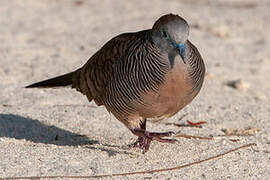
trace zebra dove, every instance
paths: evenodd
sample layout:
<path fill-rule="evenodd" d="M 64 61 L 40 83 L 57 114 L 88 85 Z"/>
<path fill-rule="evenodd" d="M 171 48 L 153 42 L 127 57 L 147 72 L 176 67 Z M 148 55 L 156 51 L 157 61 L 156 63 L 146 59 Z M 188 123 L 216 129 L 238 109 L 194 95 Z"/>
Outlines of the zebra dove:
<path fill-rule="evenodd" d="M 84 66 L 70 73 L 27 86 L 26 88 L 34 88 L 39 87 L 46 88 L 64 86 L 70 86 L 88 97 L 89 102 L 93 100 L 99 106 L 103 105 L 136 136 L 138 136 L 137 140 L 133 145 L 140 148 L 145 152 L 149 150 L 150 144 L 152 140 L 167 143 L 175 143 L 175 139 L 163 138 L 172 135 L 172 132 L 166 132 L 162 133 L 150 132 L 146 130 L 146 120 L 159 121 L 165 118 L 171 117 L 192 101 L 201 89 L 204 80 L 205 68 L 203 60 L 196 47 L 188 40 L 189 32 L 189 27 L 186 21 L 182 17 L 172 14 L 168 14 L 161 17 L 156 21 L 151 29 L 144 30 L 137 32 L 121 34 L 113 38 L 92 56 Z"/>

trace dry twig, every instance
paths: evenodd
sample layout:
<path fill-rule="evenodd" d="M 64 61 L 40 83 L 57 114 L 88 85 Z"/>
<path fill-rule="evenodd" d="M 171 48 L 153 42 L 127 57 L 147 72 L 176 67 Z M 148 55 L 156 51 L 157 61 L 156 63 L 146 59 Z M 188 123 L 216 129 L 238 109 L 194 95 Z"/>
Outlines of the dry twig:
<path fill-rule="evenodd" d="M 35 180 L 42 179 L 63 178 L 77 179 L 79 178 L 83 179 L 83 178 L 87 179 L 92 178 L 101 178 L 117 176 L 126 176 L 142 174 L 150 174 L 160 172 L 168 171 L 177 170 L 187 167 L 202 163 L 204 162 L 218 158 L 230 153 L 237 151 L 244 148 L 250 147 L 256 145 L 255 143 L 251 143 L 249 144 L 243 145 L 239 147 L 232 149 L 228 151 L 211 157 L 198 161 L 174 167 L 161 169 L 150 170 L 133 172 L 123 173 L 110 174 L 83 176 L 41 176 L 23 177 L 10 177 L 0 178 L 0 180 L 19 179 L 30 179 Z"/>

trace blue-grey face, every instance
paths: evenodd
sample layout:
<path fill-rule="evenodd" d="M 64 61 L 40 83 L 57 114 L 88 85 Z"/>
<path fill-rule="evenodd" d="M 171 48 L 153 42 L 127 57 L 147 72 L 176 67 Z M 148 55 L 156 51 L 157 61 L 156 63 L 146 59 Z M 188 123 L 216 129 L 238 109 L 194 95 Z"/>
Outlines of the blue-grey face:
<path fill-rule="evenodd" d="M 162 48 L 168 51 L 170 51 L 172 48 L 178 50 L 179 54 L 184 62 L 185 64 L 186 53 L 185 48 L 189 33 L 189 27 L 187 23 L 184 19 L 177 15 L 170 14 L 162 17 L 154 24 L 153 29 L 157 32 L 156 43 Z"/>
<path fill-rule="evenodd" d="M 185 42 L 181 43 L 183 42 L 178 42 L 178 43 L 173 40 L 172 39 L 166 31 L 162 31 L 162 36 L 171 43 L 172 46 L 178 50 L 179 54 L 182 58 L 184 63 L 185 63 L 185 55 L 186 57 L 185 52 Z"/>

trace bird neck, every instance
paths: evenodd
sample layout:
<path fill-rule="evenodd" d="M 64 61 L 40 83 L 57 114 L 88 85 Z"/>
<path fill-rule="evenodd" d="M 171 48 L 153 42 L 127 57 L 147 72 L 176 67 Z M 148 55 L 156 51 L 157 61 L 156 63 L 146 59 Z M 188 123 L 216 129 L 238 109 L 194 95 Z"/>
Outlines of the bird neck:
<path fill-rule="evenodd" d="M 202 58 L 198 50 L 197 49 L 191 42 L 187 41 L 187 48 L 188 50 L 186 56 L 186 62 L 188 66 L 188 73 L 191 80 L 191 82 L 193 85 L 192 92 L 196 91 L 198 93 L 201 88 L 203 83 L 205 72 L 205 66 Z"/>

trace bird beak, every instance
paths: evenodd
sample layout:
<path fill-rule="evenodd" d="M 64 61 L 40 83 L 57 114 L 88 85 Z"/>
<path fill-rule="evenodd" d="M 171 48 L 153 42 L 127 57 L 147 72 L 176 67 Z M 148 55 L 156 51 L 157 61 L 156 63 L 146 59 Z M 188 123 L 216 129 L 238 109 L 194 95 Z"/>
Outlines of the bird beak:
<path fill-rule="evenodd" d="M 178 43 L 173 43 L 173 46 L 178 49 L 179 53 L 179 54 L 181 57 L 184 63 L 186 63 L 185 60 L 186 55 L 185 52 L 185 44 L 180 44 L 182 43 L 176 44 Z"/>
<path fill-rule="evenodd" d="M 179 51 L 180 56 L 181 56 L 184 63 L 186 63 L 185 60 L 185 55 L 186 57 L 185 50 L 185 45 L 183 44 L 177 44 L 177 47 Z"/>

